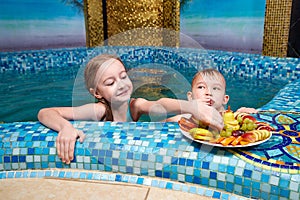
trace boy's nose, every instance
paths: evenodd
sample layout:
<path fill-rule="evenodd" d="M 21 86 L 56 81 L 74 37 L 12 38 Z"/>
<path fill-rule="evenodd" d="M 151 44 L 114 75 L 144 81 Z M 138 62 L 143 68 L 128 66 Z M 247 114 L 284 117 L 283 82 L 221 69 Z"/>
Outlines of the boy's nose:
<path fill-rule="evenodd" d="M 211 95 L 210 89 L 208 87 L 206 90 L 206 95 Z"/>

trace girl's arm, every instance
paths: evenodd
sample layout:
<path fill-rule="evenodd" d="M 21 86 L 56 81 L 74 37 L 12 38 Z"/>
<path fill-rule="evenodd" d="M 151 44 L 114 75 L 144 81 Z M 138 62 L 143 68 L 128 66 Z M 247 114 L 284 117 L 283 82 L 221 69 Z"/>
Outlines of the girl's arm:
<path fill-rule="evenodd" d="M 87 104 L 82 106 L 76 107 L 64 107 L 44 108 L 39 111 L 38 116 L 39 121 L 49 128 L 54 130 L 58 132 L 58 135 L 56 140 L 57 144 L 57 152 L 58 156 L 62 159 L 62 162 L 69 164 L 72 159 L 73 161 L 74 149 L 76 140 L 79 136 L 79 141 L 82 142 L 85 138 L 85 134 L 81 130 L 75 129 L 69 120 L 97 120 L 102 117 L 105 111 L 105 107 L 103 110 L 104 105 L 100 104 Z"/>
<path fill-rule="evenodd" d="M 133 115 L 136 114 L 136 115 L 132 117 L 138 117 L 142 114 L 156 114 L 160 115 L 168 113 L 173 114 L 181 114 L 190 113 L 196 118 L 204 123 L 209 125 L 213 128 L 218 130 L 222 130 L 223 126 L 223 119 L 220 113 L 216 109 L 212 107 L 207 105 L 200 100 L 190 100 L 192 101 L 174 99 L 168 98 L 162 98 L 156 101 L 150 101 L 140 98 L 133 101 L 133 107 L 135 111 Z"/>

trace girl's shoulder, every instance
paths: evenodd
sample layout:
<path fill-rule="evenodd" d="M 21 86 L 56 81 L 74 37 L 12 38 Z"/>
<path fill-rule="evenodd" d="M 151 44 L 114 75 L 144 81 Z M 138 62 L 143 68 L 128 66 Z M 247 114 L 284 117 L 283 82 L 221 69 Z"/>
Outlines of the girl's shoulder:
<path fill-rule="evenodd" d="M 106 113 L 106 109 L 107 109 L 106 105 L 101 102 L 96 102 L 98 103 L 94 103 L 94 112 L 96 116 L 97 120 L 104 121 Z"/>

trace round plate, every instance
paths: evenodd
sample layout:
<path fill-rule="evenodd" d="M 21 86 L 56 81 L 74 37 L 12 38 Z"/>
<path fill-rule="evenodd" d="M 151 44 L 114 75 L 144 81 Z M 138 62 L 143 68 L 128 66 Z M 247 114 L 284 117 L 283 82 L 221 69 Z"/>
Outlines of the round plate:
<path fill-rule="evenodd" d="M 270 136 L 267 138 L 263 140 L 252 143 L 250 143 L 246 145 L 234 145 L 236 146 L 231 145 L 223 146 L 222 144 L 218 144 L 205 141 L 199 140 L 194 139 L 191 135 L 191 134 L 187 132 L 182 130 L 183 129 L 180 129 L 182 134 L 189 139 L 199 143 L 205 144 L 211 146 L 227 148 L 236 148 L 249 147 L 261 144 L 267 141 L 271 138 L 272 134 L 272 132 L 270 132 Z"/>

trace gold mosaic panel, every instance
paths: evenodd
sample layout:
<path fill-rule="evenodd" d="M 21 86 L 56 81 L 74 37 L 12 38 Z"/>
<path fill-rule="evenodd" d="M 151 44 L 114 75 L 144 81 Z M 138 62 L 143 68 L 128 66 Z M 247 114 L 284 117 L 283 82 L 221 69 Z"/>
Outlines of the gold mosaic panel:
<path fill-rule="evenodd" d="M 88 47 L 101 46 L 104 44 L 104 39 L 103 20 L 103 16 L 102 1 L 98 0 L 85 0 L 84 3 L 84 13 L 85 19 L 86 39 L 86 44 Z"/>
<path fill-rule="evenodd" d="M 107 45 L 124 46 L 179 46 L 180 13 L 180 0 L 137 0 L 133 1 L 123 0 L 112 0 L 106 1 L 107 21 L 107 32 L 108 38 Z M 103 25 L 102 5 L 102 1 L 86 0 L 85 2 L 87 10 L 86 12 L 86 24 L 87 46 L 96 46 L 103 45 L 104 34 Z M 98 34 L 101 34 L 102 40 L 100 41 Z M 92 37 L 98 36 L 96 39 Z M 99 12 L 101 7 L 101 14 Z"/>
<path fill-rule="evenodd" d="M 264 28 L 263 47 L 263 55 L 268 56 L 283 57 L 287 57 L 288 42 L 289 36 L 290 22 L 292 5 L 292 0 L 266 0 L 266 8 Z"/>

